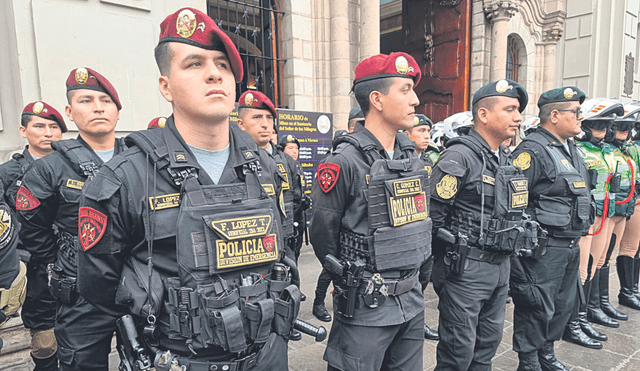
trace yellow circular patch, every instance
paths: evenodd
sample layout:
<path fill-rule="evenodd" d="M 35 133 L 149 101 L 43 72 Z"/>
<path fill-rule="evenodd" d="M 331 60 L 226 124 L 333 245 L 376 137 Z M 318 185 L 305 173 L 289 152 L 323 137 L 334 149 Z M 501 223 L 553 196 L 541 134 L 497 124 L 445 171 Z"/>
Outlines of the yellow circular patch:
<path fill-rule="evenodd" d="M 573 98 L 574 95 L 578 93 L 574 91 L 574 90 L 570 88 L 566 88 L 563 92 L 563 94 L 566 99 L 569 99 Z"/>
<path fill-rule="evenodd" d="M 177 34 L 184 38 L 188 38 L 192 36 L 196 29 L 196 16 L 194 12 L 189 9 L 183 9 L 179 14 L 176 20 L 176 30 Z"/>
<path fill-rule="evenodd" d="M 248 106 L 252 106 L 254 102 L 254 97 L 252 93 L 249 93 L 245 96 L 244 101 L 245 105 Z"/>
<path fill-rule="evenodd" d="M 531 165 L 531 158 L 530 154 L 526 152 L 523 152 L 513 161 L 513 165 L 522 169 L 523 170 L 527 170 Z"/>
<path fill-rule="evenodd" d="M 168 120 L 164 117 L 160 117 L 158 121 L 158 125 L 160 128 L 164 128 L 166 124 L 166 120 Z"/>
<path fill-rule="evenodd" d="M 457 178 L 451 175 L 447 174 L 436 184 L 436 191 L 439 197 L 443 199 L 449 199 L 453 197 L 458 191 L 457 184 Z"/>
<path fill-rule="evenodd" d="M 398 58 L 397 56 L 395 63 L 395 67 L 398 73 L 402 74 L 406 74 L 409 70 L 409 64 L 407 59 L 403 56 L 399 56 Z"/>
<path fill-rule="evenodd" d="M 43 103 L 41 102 L 36 102 L 33 107 L 32 109 L 33 113 L 38 114 L 39 114 L 43 111 L 44 107 Z"/>

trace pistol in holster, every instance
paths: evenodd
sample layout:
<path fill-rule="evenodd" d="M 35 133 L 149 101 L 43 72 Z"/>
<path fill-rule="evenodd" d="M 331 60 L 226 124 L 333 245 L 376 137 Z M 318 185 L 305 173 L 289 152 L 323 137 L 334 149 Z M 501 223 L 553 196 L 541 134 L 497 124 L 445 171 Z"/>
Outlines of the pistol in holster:
<path fill-rule="evenodd" d="M 447 243 L 447 250 L 444 258 L 445 264 L 449 265 L 451 272 L 455 274 L 461 274 L 464 270 L 469 249 L 466 235 L 459 232 L 456 238 L 450 231 L 443 228 L 440 228 L 437 233 L 438 238 L 439 238 Z"/>
<path fill-rule="evenodd" d="M 117 332 L 120 338 L 121 344 L 117 348 L 121 361 L 119 367 L 119 371 L 140 371 L 151 370 L 152 362 L 145 350 L 141 345 L 139 341 L 139 337 L 132 316 L 128 314 L 121 317 L 116 320 Z"/>
<path fill-rule="evenodd" d="M 354 261 L 350 261 L 342 262 L 330 254 L 325 257 L 323 267 L 334 277 L 339 277 L 339 282 L 344 283 L 344 286 L 337 284 L 335 288 L 338 294 L 338 304 L 337 309 L 339 313 L 348 318 L 352 318 L 357 305 L 358 308 L 362 307 L 362 297 L 358 294 L 358 289 L 362 281 L 366 264 L 361 258 Z"/>
<path fill-rule="evenodd" d="M 522 257 L 530 257 L 534 259 L 539 259 L 546 251 L 546 247 L 548 239 L 546 230 L 540 227 L 538 223 L 527 216 L 522 222 L 522 230 L 523 228 L 522 238 L 518 239 L 516 254 Z"/>

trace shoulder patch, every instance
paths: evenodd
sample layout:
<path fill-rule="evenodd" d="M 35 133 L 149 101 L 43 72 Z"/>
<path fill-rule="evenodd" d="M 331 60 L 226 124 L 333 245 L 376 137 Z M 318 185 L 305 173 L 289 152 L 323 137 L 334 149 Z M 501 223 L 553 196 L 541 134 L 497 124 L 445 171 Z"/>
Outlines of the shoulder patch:
<path fill-rule="evenodd" d="M 272 196 L 275 195 L 275 189 L 273 184 L 269 183 L 265 183 L 261 184 L 268 196 Z"/>
<path fill-rule="evenodd" d="M 107 224 L 107 216 L 100 212 L 92 208 L 86 207 L 80 207 L 78 217 L 78 236 L 82 247 L 85 252 L 97 244 L 104 234 Z"/>
<path fill-rule="evenodd" d="M 16 195 L 16 209 L 22 211 L 27 211 L 32 210 L 36 208 L 40 205 L 40 201 L 24 186 L 20 186 L 20 187 Z"/>
<path fill-rule="evenodd" d="M 14 231 L 14 227 L 12 215 L 10 210 L 4 203 L 0 205 L 0 249 L 5 247 L 11 242 Z"/>
<path fill-rule="evenodd" d="M 285 203 L 284 199 L 283 190 L 281 190 L 279 197 L 279 206 L 281 211 L 285 218 L 287 217 Z"/>
<path fill-rule="evenodd" d="M 445 199 L 450 199 L 457 193 L 458 189 L 457 185 L 458 181 L 456 177 L 447 173 L 446 175 L 442 177 L 440 181 L 436 185 L 436 192 L 440 198 Z"/>
<path fill-rule="evenodd" d="M 531 165 L 531 155 L 527 152 L 522 152 L 512 161 L 513 165 L 520 168 L 522 170 L 527 170 Z"/>
<path fill-rule="evenodd" d="M 330 163 L 323 163 L 318 166 L 318 182 L 320 187 L 324 193 L 327 193 L 333 189 L 336 184 L 339 177 L 340 171 L 340 166 L 336 164 Z"/>

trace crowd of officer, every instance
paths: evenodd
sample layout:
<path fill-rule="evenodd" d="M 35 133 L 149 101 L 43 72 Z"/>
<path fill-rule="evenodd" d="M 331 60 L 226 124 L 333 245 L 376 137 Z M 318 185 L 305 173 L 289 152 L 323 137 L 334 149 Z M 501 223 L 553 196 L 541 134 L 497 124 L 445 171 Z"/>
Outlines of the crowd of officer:
<path fill-rule="evenodd" d="M 522 123 L 521 113 L 529 103 L 527 91 L 515 81 L 504 79 L 487 84 L 474 93 L 471 111 L 458 113 L 437 124 L 415 110 L 420 104 L 414 89 L 421 79 L 420 67 L 410 55 L 401 52 L 368 57 L 357 65 L 352 90 L 360 108 L 350 111 L 348 131 L 335 134 L 332 151 L 319 166 L 310 197 L 304 194 L 305 178 L 297 160 L 300 143 L 293 135 L 283 135 L 276 146 L 277 110 L 269 98 L 255 89 L 239 95 L 237 129 L 230 128 L 229 117 L 236 103 L 236 85 L 243 77 L 242 59 L 235 45 L 210 17 L 196 9 L 182 8 L 163 20 L 155 56 L 160 72 L 159 91 L 172 107 L 172 115 L 151 120 L 147 129 L 120 139 L 114 135 L 122 106 L 115 87 L 100 73 L 84 66 L 72 70 L 67 78 L 65 115 L 78 126 L 78 138 L 60 140 L 67 129 L 63 115 L 44 101 L 32 102 L 23 108 L 20 132 L 29 144 L 0 168 L 0 323 L 6 322 L 22 306 L 23 323 L 32 332 L 31 354 L 36 370 L 106 370 L 114 332 L 123 370 L 287 370 L 288 341 L 301 339 L 300 330 L 322 341 L 327 332 L 297 319 L 302 295 L 297 262 L 307 229 L 307 208 L 314 207 L 307 236 L 322 267 L 311 312 L 321 321 L 332 322 L 324 357 L 330 370 L 422 370 L 424 338 L 438 341 L 436 370 L 489 370 L 502 336 L 509 293 L 515 305 L 513 343 L 521 371 L 567 370 L 554 354 L 554 342 L 561 339 L 598 350 L 608 338 L 588 323 L 617 327 L 628 317 L 609 303 L 609 264 L 614 256 L 620 281 L 619 304 L 640 311 L 639 272 L 640 215 L 635 213 L 640 183 L 640 106 L 609 99 L 585 99 L 585 94 L 574 86 L 545 91 L 538 100 L 539 116 Z M 424 323 L 424 291 L 430 281 L 439 299 L 439 329 L 433 330 Z M 329 314 L 324 303 L 331 282 L 334 314 Z M 517 147 L 513 141 L 518 132 L 523 134 Z"/>

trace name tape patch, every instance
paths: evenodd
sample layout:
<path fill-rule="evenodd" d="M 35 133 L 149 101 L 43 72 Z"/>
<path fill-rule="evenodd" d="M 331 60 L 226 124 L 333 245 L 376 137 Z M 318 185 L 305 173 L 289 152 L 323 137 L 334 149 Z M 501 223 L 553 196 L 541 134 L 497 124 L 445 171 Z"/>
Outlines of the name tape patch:
<path fill-rule="evenodd" d="M 271 225 L 272 221 L 271 215 L 263 215 L 237 218 L 215 221 L 211 221 L 211 227 L 227 240 L 233 240 L 251 237 L 262 236 L 266 235 Z"/>
<path fill-rule="evenodd" d="M 483 181 L 483 182 L 488 184 L 495 185 L 495 178 L 492 177 L 484 174 L 482 175 Z"/>
<path fill-rule="evenodd" d="M 271 196 L 275 195 L 275 189 L 273 184 L 265 183 L 267 184 L 261 184 L 267 195 Z"/>
<path fill-rule="evenodd" d="M 399 226 L 413 222 L 426 219 L 428 217 L 425 192 L 419 192 L 418 194 L 399 197 L 389 197 L 389 213 L 392 226 Z"/>
<path fill-rule="evenodd" d="M 422 192 L 422 188 L 421 179 L 411 179 L 407 180 L 399 180 L 393 182 L 393 191 L 395 196 L 398 197 L 417 194 Z"/>
<path fill-rule="evenodd" d="M 82 190 L 84 185 L 84 182 L 72 179 L 68 179 L 66 185 L 67 188 L 71 188 L 79 190 Z"/>
<path fill-rule="evenodd" d="M 287 190 L 290 189 L 289 180 L 288 174 L 285 169 L 284 164 L 280 163 L 277 163 L 278 168 L 280 172 L 284 179 L 283 183 L 282 184 L 282 188 L 283 190 Z"/>
<path fill-rule="evenodd" d="M 180 193 L 174 193 L 172 194 L 162 195 L 154 197 L 149 197 L 149 201 L 151 210 L 161 210 L 175 207 L 179 207 L 180 203 Z"/>
<path fill-rule="evenodd" d="M 527 206 L 528 204 L 528 195 L 529 195 L 528 191 L 523 191 L 525 192 L 515 192 L 511 194 L 511 207 L 515 209 L 519 208 L 523 208 Z"/>
<path fill-rule="evenodd" d="M 511 184 L 512 184 L 514 189 L 516 192 L 520 192 L 527 191 L 528 189 L 528 180 L 526 179 L 517 179 L 515 180 L 510 180 Z"/>
<path fill-rule="evenodd" d="M 269 234 L 263 237 L 258 237 L 232 241 L 216 240 L 217 268 L 222 269 L 263 263 L 276 260 L 278 256 L 278 248 L 275 234 Z"/>

